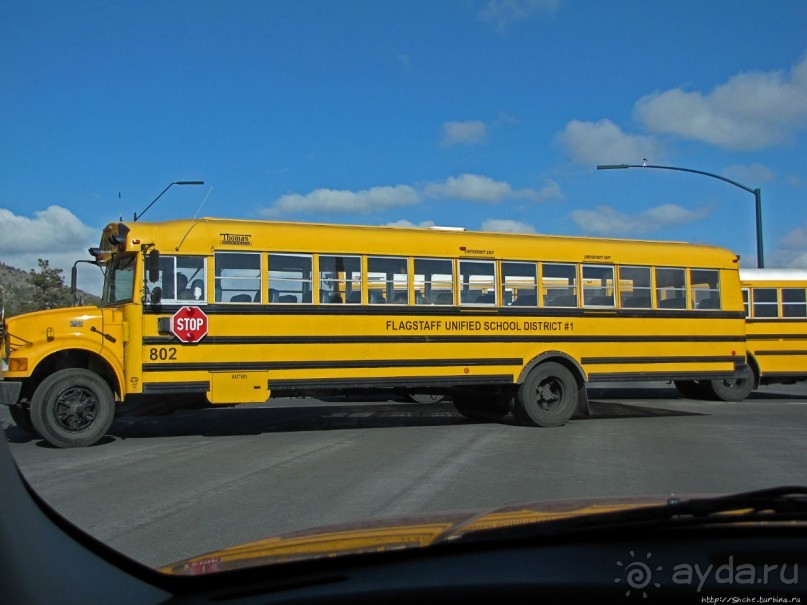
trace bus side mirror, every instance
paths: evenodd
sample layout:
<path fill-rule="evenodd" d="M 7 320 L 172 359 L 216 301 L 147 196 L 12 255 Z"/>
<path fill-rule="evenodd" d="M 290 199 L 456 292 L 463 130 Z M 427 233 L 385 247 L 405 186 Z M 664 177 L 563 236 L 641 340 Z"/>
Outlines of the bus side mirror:
<path fill-rule="evenodd" d="M 71 274 L 71 281 L 70 288 L 71 294 L 75 297 L 77 290 L 77 265 L 74 263 L 72 267 Z"/>
<path fill-rule="evenodd" d="M 160 254 L 158 250 L 154 249 L 149 252 L 147 263 L 148 281 L 153 283 L 159 281 L 160 261 Z"/>
<path fill-rule="evenodd" d="M 156 287 L 151 290 L 150 295 L 150 301 L 152 305 L 159 305 L 161 301 L 162 297 L 162 292 L 160 287 Z"/>

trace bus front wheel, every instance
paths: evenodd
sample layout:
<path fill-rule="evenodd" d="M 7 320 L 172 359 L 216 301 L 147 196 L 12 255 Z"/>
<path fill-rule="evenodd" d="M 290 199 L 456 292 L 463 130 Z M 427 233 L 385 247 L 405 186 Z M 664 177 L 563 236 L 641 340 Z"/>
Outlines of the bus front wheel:
<path fill-rule="evenodd" d="M 108 431 L 114 419 L 114 396 L 108 384 L 98 375 L 88 370 L 72 368 L 56 371 L 41 382 L 35 391 L 30 406 L 32 424 L 41 437 L 54 446 L 65 448 L 89 446 L 99 441 Z"/>
<path fill-rule="evenodd" d="M 515 414 L 519 418 L 541 427 L 561 426 L 570 419 L 576 410 L 579 390 L 579 386 L 572 372 L 564 366 L 555 362 L 544 362 L 531 370 L 523 383 L 519 386 L 515 399 Z"/>

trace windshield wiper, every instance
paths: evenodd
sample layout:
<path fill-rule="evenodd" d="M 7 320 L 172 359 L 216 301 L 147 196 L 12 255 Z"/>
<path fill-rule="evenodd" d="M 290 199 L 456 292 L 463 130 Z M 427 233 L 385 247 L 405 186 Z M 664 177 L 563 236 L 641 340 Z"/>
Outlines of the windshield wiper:
<path fill-rule="evenodd" d="M 448 542 L 472 542 L 493 540 L 524 539 L 566 535 L 572 533 L 640 527 L 658 528 L 743 523 L 798 521 L 807 521 L 807 486 L 784 486 L 713 497 L 681 499 L 676 497 L 668 498 L 666 504 L 656 505 L 644 505 L 605 512 L 565 516 L 555 519 L 535 521 L 495 528 L 464 531 L 462 526 L 454 531 Z"/>

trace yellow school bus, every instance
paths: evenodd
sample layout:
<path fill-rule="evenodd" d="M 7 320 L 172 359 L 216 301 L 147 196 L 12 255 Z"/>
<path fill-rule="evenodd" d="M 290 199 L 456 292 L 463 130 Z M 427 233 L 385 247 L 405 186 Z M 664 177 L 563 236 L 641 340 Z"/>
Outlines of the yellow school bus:
<path fill-rule="evenodd" d="M 740 276 L 746 315 L 748 370 L 747 376 L 736 380 L 727 379 L 710 382 L 708 388 L 719 397 L 742 400 L 760 385 L 780 383 L 793 383 L 807 379 L 807 269 L 740 269 Z"/>
<path fill-rule="evenodd" d="M 110 429 L 116 402 L 203 395 L 210 404 L 263 402 L 271 396 L 368 392 L 450 395 L 457 410 L 471 419 L 496 419 L 512 412 L 525 423 L 553 427 L 588 409 L 585 387 L 587 381 L 676 380 L 731 380 L 746 366 L 745 321 L 736 254 L 720 248 L 678 243 L 421 229 L 207 219 L 108 224 L 97 248 L 90 251 L 106 271 L 102 306 L 59 309 L 9 318 L 3 324 L 0 402 L 11 406 L 14 418 L 57 447 L 92 445 Z"/>

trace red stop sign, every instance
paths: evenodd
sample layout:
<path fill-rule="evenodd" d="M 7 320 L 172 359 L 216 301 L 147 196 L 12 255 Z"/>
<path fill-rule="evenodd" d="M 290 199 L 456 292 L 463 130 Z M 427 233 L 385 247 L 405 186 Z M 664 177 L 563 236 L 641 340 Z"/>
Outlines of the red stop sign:
<path fill-rule="evenodd" d="M 198 342 L 207 334 L 208 328 L 208 317 L 201 308 L 194 306 L 184 306 L 173 315 L 171 322 L 171 331 L 182 343 L 194 343 Z"/>

